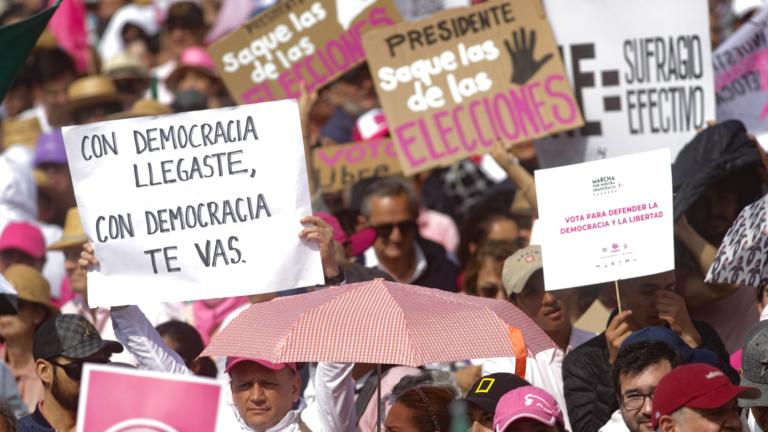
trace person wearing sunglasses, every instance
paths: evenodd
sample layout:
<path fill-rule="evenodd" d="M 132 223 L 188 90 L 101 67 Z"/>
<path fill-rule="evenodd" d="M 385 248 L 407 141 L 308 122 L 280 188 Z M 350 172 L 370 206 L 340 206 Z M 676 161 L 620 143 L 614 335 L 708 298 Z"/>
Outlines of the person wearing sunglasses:
<path fill-rule="evenodd" d="M 19 423 L 19 431 L 68 431 L 74 429 L 77 413 L 81 378 L 84 364 L 88 363 L 107 364 L 111 355 L 123 351 L 123 346 L 117 342 L 103 340 L 94 326 L 80 315 L 65 314 L 48 319 L 36 330 L 33 347 L 33 354 L 36 364 L 36 371 L 45 389 L 43 399 L 32 414 L 22 418 Z"/>
<path fill-rule="evenodd" d="M 363 198 L 361 211 L 366 225 L 373 228 L 376 232 L 377 237 L 373 246 L 364 252 L 365 266 L 376 267 L 389 274 L 398 282 L 445 290 L 455 292 L 457 287 L 456 283 L 459 271 L 458 267 L 450 261 L 444 248 L 436 243 L 422 238 L 419 234 L 419 227 L 416 221 L 419 215 L 419 201 L 416 193 L 411 185 L 403 179 L 395 177 L 389 177 L 378 180 L 369 186 Z"/>

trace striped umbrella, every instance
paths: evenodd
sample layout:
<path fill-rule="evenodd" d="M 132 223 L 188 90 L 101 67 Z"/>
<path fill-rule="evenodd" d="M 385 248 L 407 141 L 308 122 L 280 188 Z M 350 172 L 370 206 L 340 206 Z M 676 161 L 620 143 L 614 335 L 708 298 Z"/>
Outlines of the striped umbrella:
<path fill-rule="evenodd" d="M 525 358 L 526 350 L 534 354 L 556 346 L 549 337 L 523 312 L 507 301 L 488 299 L 415 286 L 377 280 L 329 288 L 306 294 L 278 298 L 269 302 L 252 305 L 216 336 L 204 352 L 202 356 L 238 356 L 265 359 L 275 363 L 294 362 L 329 362 L 395 364 L 413 366 L 478 358 L 509 357 Z"/>

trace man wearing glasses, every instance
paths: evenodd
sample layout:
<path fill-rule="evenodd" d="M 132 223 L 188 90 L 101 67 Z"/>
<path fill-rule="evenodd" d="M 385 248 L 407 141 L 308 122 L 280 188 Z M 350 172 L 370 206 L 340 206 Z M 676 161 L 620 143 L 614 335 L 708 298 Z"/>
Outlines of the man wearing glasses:
<path fill-rule="evenodd" d="M 368 187 L 362 202 L 362 213 L 366 223 L 376 231 L 377 237 L 373 246 L 364 253 L 365 265 L 371 267 L 377 267 L 391 275 L 397 282 L 417 285 L 455 292 L 459 270 L 457 266 L 449 260 L 444 247 L 420 237 L 417 221 L 420 206 L 417 194 L 409 183 L 400 178 L 388 177 L 377 181 Z"/>
<path fill-rule="evenodd" d="M 43 384 L 45 390 L 43 399 L 32 414 L 22 418 L 19 423 L 19 431 L 25 432 L 52 431 L 67 431 L 74 430 L 76 420 L 82 371 L 84 363 L 95 363 L 104 364 L 109 363 L 110 355 L 124 351 L 122 345 L 117 342 L 103 340 L 94 326 L 80 315 L 65 314 L 48 319 L 38 329 L 35 335 L 33 353 L 36 364 L 36 371 Z"/>

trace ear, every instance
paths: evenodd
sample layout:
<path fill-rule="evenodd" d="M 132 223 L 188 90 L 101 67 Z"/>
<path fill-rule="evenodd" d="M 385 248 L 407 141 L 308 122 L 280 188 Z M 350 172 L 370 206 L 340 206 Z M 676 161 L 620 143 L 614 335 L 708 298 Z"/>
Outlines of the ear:
<path fill-rule="evenodd" d="M 660 417 L 658 430 L 664 432 L 673 432 L 676 430 L 675 423 L 671 416 L 665 416 L 667 415 Z"/>
<path fill-rule="evenodd" d="M 298 402 L 301 396 L 301 376 L 299 371 L 295 371 L 292 378 L 292 389 L 293 401 L 294 403 Z"/>
<path fill-rule="evenodd" d="M 53 379 L 53 375 L 55 372 L 53 366 L 48 362 L 39 358 L 36 362 L 36 372 L 38 376 L 43 383 L 44 387 L 48 387 L 52 383 Z"/>

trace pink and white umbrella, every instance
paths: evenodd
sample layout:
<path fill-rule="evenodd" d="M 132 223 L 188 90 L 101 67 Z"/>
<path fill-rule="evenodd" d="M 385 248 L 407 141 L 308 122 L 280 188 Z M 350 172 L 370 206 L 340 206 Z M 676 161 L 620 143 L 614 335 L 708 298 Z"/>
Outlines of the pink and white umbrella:
<path fill-rule="evenodd" d="M 534 355 L 555 346 L 549 337 L 524 313 L 509 302 L 470 296 L 421 287 L 378 280 L 329 288 L 307 294 L 278 298 L 266 303 L 255 304 L 241 314 L 215 337 L 202 356 L 239 356 L 265 359 L 276 363 L 293 362 L 330 362 L 394 364 L 412 366 L 477 358 L 518 357 L 527 350 Z"/>

